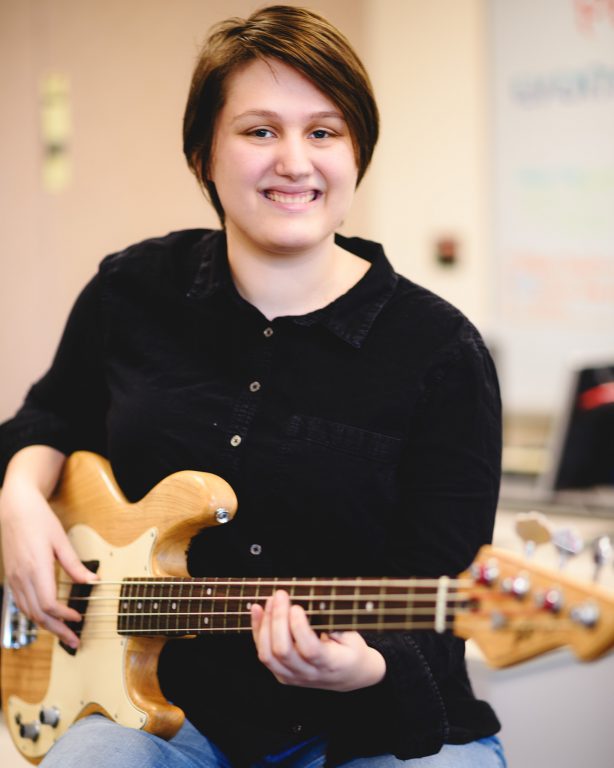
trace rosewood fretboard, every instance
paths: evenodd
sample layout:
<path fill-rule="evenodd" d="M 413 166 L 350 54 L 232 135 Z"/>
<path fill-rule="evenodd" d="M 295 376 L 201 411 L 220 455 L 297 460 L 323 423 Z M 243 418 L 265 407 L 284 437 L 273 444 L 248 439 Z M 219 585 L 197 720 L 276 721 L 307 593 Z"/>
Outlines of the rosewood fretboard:
<path fill-rule="evenodd" d="M 440 631 L 451 627 L 455 612 L 466 608 L 466 600 L 457 590 L 457 583 L 444 577 L 436 580 L 347 578 L 275 579 L 219 578 L 136 578 L 123 580 L 118 607 L 118 630 L 121 635 L 174 636 L 197 635 L 212 632 L 238 632 L 250 630 L 250 610 L 253 603 L 262 603 L 277 589 L 285 589 L 293 601 L 305 609 L 312 625 L 319 630 L 344 630 L 367 629 L 377 630 L 434 628 Z"/>

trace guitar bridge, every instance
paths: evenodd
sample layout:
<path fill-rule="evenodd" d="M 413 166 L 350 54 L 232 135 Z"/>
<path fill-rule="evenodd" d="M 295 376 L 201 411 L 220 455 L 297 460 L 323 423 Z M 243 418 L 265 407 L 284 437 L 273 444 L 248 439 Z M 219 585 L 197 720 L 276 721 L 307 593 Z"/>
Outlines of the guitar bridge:
<path fill-rule="evenodd" d="M 10 588 L 5 584 L 3 593 L 2 610 L 2 620 L 0 634 L 2 648 L 9 649 L 20 649 L 33 643 L 37 637 L 37 629 L 35 624 L 22 613 L 15 603 Z"/>

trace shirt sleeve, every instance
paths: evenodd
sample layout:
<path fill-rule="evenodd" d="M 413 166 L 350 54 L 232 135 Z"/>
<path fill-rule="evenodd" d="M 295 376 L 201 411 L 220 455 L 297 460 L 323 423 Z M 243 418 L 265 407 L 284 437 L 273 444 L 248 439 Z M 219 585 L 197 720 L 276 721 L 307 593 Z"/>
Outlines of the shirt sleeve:
<path fill-rule="evenodd" d="M 439 353 L 425 377 L 412 431 L 401 469 L 403 512 L 392 527 L 388 551 L 394 573 L 422 577 L 455 576 L 467 568 L 481 546 L 491 541 L 500 480 L 501 450 L 501 407 L 497 377 L 492 360 L 476 330 L 467 323 L 458 336 Z M 449 631 L 440 634 L 428 629 L 416 632 L 382 633 L 364 633 L 365 640 L 385 657 L 387 669 L 383 682 L 361 692 L 356 699 L 354 723 L 357 734 L 361 732 L 360 720 L 368 713 L 369 721 L 363 727 L 372 732 L 374 718 L 378 721 L 378 730 L 400 759 L 437 753 L 446 741 L 463 740 L 456 734 L 450 738 L 449 714 L 445 704 L 447 685 L 457 685 L 464 668 L 464 642 Z M 483 702 L 473 701 L 476 707 L 487 707 Z"/>
<path fill-rule="evenodd" d="M 76 450 L 91 450 L 105 455 L 106 449 L 106 432 L 105 423 L 108 399 L 102 354 L 103 340 L 101 322 L 99 277 L 95 276 L 84 288 L 71 311 L 58 348 L 50 368 L 44 376 L 31 387 L 22 406 L 13 418 L 0 426 L 0 484 L 3 479 L 8 461 L 19 450 L 30 445 L 40 444 L 52 447 L 67 455 Z"/>

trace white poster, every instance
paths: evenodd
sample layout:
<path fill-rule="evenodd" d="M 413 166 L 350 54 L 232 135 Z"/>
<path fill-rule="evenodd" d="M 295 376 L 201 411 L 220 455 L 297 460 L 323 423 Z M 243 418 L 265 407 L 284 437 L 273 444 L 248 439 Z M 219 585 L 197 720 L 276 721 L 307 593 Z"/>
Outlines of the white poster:
<path fill-rule="evenodd" d="M 497 332 L 504 396 L 508 409 L 553 412 L 562 404 L 569 369 L 579 362 L 614 362 L 614 0 L 492 0 L 492 25 L 494 177 L 494 245 L 498 269 Z"/>

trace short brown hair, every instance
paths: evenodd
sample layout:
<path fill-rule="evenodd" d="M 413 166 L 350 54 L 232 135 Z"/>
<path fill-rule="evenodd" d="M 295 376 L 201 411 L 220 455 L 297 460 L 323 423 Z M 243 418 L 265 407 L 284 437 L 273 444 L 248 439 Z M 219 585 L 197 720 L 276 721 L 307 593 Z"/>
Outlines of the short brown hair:
<path fill-rule="evenodd" d="M 213 27 L 200 53 L 193 75 L 183 122 L 183 150 L 188 163 L 224 223 L 224 212 L 212 181 L 207 176 L 217 117 L 224 104 L 226 80 L 237 68 L 255 59 L 273 58 L 281 61 L 302 73 L 340 109 L 348 125 L 354 148 L 360 182 L 370 162 L 379 132 L 379 116 L 370 81 L 365 68 L 345 37 L 323 17 L 307 9 L 278 5 L 264 8 L 245 19 L 231 18 Z"/>

